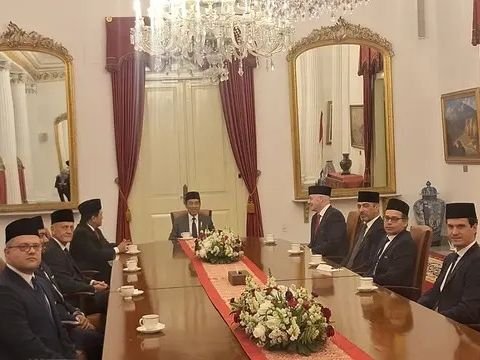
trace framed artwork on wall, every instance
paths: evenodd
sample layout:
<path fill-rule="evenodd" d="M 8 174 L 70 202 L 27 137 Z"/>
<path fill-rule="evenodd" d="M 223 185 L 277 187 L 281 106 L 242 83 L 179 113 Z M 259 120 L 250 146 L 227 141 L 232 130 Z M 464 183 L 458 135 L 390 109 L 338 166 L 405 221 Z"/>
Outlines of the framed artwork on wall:
<path fill-rule="evenodd" d="M 333 105 L 332 101 L 328 101 L 327 104 L 327 113 L 326 132 L 326 145 L 331 145 L 332 143 L 332 129 L 333 109 Z"/>
<path fill-rule="evenodd" d="M 351 141 L 351 146 L 360 149 L 364 149 L 364 124 L 363 117 L 364 119 L 363 110 L 363 105 L 350 105 L 350 119 Z"/>
<path fill-rule="evenodd" d="M 480 88 L 474 88 L 441 95 L 442 118 L 444 147 L 444 154 L 446 163 L 467 164 L 480 164 L 479 131 L 479 119 L 478 114 L 480 95 Z"/>

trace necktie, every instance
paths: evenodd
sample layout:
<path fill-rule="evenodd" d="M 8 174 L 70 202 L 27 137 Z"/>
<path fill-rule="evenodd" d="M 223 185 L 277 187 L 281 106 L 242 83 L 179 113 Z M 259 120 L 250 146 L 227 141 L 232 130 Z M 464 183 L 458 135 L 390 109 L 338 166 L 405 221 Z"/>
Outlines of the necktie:
<path fill-rule="evenodd" d="M 45 307 L 52 321 L 53 321 L 52 308 L 51 310 L 50 304 L 46 295 L 44 291 L 39 283 L 35 277 L 32 277 L 32 281 L 33 289 L 37 298 Z"/>
<path fill-rule="evenodd" d="M 363 242 L 367 227 L 366 223 L 363 223 L 363 224 L 358 234 L 356 243 L 352 251 L 351 255 L 347 264 L 347 268 L 351 268 L 353 264 L 354 260 L 358 253 L 360 249 Z"/>
<path fill-rule="evenodd" d="M 314 229 L 314 234 L 316 234 L 320 225 L 322 215 L 321 217 L 321 215 L 317 213 L 316 222 Z"/>
<path fill-rule="evenodd" d="M 378 264 L 383 254 L 388 247 L 388 246 L 391 241 L 388 237 L 386 237 L 386 241 L 380 249 L 378 253 L 377 252 L 377 257 L 375 263 L 374 269 L 373 271 L 373 275 L 375 275 Z"/>
<path fill-rule="evenodd" d="M 444 279 L 441 284 L 440 291 L 443 291 L 443 289 L 446 283 L 452 278 L 454 271 L 454 266 L 456 263 L 459 257 L 458 253 L 456 253 L 452 256 L 452 260 L 446 273 Z"/>
<path fill-rule="evenodd" d="M 192 217 L 192 237 L 194 238 L 198 238 L 198 235 L 196 223 L 196 218 L 194 217 Z"/>

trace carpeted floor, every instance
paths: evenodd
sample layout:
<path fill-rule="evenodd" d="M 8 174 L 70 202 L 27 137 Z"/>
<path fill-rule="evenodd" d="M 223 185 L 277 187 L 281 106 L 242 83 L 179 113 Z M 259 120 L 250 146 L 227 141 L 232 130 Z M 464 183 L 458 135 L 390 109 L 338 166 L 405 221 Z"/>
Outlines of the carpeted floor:
<path fill-rule="evenodd" d="M 434 252 L 431 252 L 429 258 L 426 272 L 426 276 L 424 284 L 424 291 L 430 289 L 433 285 L 436 279 L 440 272 L 442 265 L 444 257 L 444 256 Z"/>

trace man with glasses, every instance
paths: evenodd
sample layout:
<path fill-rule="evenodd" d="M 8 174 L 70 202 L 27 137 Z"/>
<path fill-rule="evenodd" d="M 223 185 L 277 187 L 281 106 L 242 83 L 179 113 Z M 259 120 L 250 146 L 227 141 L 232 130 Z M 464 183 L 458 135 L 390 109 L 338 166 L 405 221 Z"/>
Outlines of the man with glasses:
<path fill-rule="evenodd" d="M 455 248 L 455 252 L 448 255 L 444 260 L 441 271 L 435 282 L 434 286 L 421 297 L 418 302 L 423 305 L 438 312 L 443 315 L 461 323 L 480 326 L 480 248 L 476 241 L 477 226 L 478 222 L 474 203 L 451 203 L 446 205 L 446 219 L 449 238 Z"/>
<path fill-rule="evenodd" d="M 358 191 L 357 206 L 361 223 L 360 227 L 356 235 L 356 241 L 347 261 L 346 267 L 353 271 L 363 275 L 371 268 L 379 247 L 385 237 L 384 222 L 380 214 L 380 207 L 379 205 L 380 197 L 378 192 L 366 191 Z"/>
<path fill-rule="evenodd" d="M 205 230 L 214 231 L 214 226 L 211 217 L 200 214 L 201 202 L 199 193 L 195 191 L 185 193 L 185 206 L 187 210 L 187 214 L 178 217 L 174 221 L 170 235 L 168 240 L 175 240 L 181 237 L 181 233 L 185 232 L 189 232 L 193 238 L 197 238 L 200 232 Z"/>
<path fill-rule="evenodd" d="M 373 277 L 375 283 L 386 287 L 400 294 L 410 294 L 415 270 L 417 250 L 416 245 L 410 234 L 406 229 L 408 222 L 409 205 L 401 200 L 392 198 L 387 205 L 384 217 L 384 227 L 386 234 L 380 246 L 368 275 Z"/>
<path fill-rule="evenodd" d="M 308 202 L 311 210 L 315 213 L 312 218 L 311 223 L 311 235 L 309 247 L 311 248 L 313 254 L 320 254 L 333 261 L 339 264 L 343 262 L 348 252 L 348 243 L 346 235 L 346 226 L 345 219 L 342 213 L 330 205 L 331 187 L 320 185 L 309 186 L 309 198 Z"/>
<path fill-rule="evenodd" d="M 34 359 L 76 359 L 74 347 L 61 323 L 55 304 L 55 300 L 45 280 L 34 275 L 41 262 L 42 245 L 38 235 L 37 224 L 31 219 L 25 218 L 11 222 L 5 229 L 6 246 L 4 251 L 6 267 L 0 276 L 0 359 L 5 360 Z"/>

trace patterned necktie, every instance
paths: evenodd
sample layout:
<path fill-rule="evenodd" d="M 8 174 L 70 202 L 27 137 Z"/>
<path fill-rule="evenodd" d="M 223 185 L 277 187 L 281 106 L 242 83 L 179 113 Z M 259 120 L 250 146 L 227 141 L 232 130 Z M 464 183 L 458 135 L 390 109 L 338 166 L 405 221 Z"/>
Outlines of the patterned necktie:
<path fill-rule="evenodd" d="M 53 316 L 49 301 L 42 287 L 38 282 L 38 280 L 34 277 L 33 276 L 31 282 L 32 280 L 33 289 L 37 298 L 45 307 L 52 321 L 53 321 Z"/>
<path fill-rule="evenodd" d="M 366 223 L 363 223 L 362 227 L 361 228 L 357 237 L 356 243 L 352 251 L 351 255 L 347 264 L 347 268 L 351 268 L 353 264 L 354 260 L 358 253 L 360 249 L 363 242 L 367 227 Z"/>
<path fill-rule="evenodd" d="M 196 222 L 196 218 L 194 217 L 192 217 L 192 237 L 194 238 L 198 238 L 198 234 Z"/>
<path fill-rule="evenodd" d="M 321 220 L 322 215 L 321 217 L 321 215 L 317 213 L 316 222 L 314 229 L 314 234 L 316 235 L 317 232 L 320 226 Z"/>
<path fill-rule="evenodd" d="M 452 255 L 452 260 L 446 273 L 444 279 L 441 284 L 440 291 L 443 291 L 444 287 L 450 280 L 453 276 L 454 272 L 454 266 L 456 263 L 459 257 L 458 253 L 454 253 L 453 257 Z"/>

